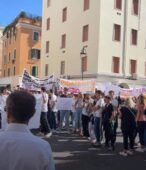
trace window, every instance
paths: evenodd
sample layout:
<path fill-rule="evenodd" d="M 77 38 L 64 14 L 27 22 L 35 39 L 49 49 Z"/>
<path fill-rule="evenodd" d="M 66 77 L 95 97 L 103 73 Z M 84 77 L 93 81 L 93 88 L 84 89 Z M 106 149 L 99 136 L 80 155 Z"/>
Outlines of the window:
<path fill-rule="evenodd" d="M 66 48 L 66 34 L 64 34 L 62 35 L 61 44 L 61 48 Z"/>
<path fill-rule="evenodd" d="M 89 26 L 87 25 L 85 26 L 83 26 L 83 31 L 82 40 L 83 42 L 88 41 L 88 36 Z"/>
<path fill-rule="evenodd" d="M 135 60 L 130 60 L 130 74 L 132 74 L 136 73 L 137 61 Z"/>
<path fill-rule="evenodd" d="M 133 13 L 134 15 L 138 15 L 139 9 L 139 0 L 133 0 Z"/>
<path fill-rule="evenodd" d="M 31 59 L 40 59 L 40 50 L 38 49 L 31 49 Z"/>
<path fill-rule="evenodd" d="M 67 7 L 63 9 L 62 14 L 62 22 L 65 22 L 67 19 Z"/>
<path fill-rule="evenodd" d="M 114 24 L 114 40 L 116 41 L 120 41 L 121 39 L 121 26 L 116 24 Z"/>
<path fill-rule="evenodd" d="M 8 60 L 10 63 L 11 58 L 11 54 L 9 53 Z"/>
<path fill-rule="evenodd" d="M 7 62 L 7 55 L 4 55 L 4 64 L 8 63 Z"/>
<path fill-rule="evenodd" d="M 84 0 L 84 11 L 88 10 L 90 5 L 90 0 Z"/>
<path fill-rule="evenodd" d="M 14 51 L 13 59 L 16 59 L 16 48 Z"/>
<path fill-rule="evenodd" d="M 87 56 L 81 58 L 82 60 L 80 61 L 82 61 L 81 65 L 82 71 L 83 72 L 87 71 Z"/>
<path fill-rule="evenodd" d="M 16 67 L 14 67 L 13 70 L 13 74 L 15 77 L 16 71 Z"/>
<path fill-rule="evenodd" d="M 48 18 L 47 21 L 47 30 L 50 30 L 50 18 Z"/>
<path fill-rule="evenodd" d="M 49 7 L 51 2 L 51 0 L 47 0 L 47 7 Z"/>
<path fill-rule="evenodd" d="M 10 68 L 8 68 L 8 76 L 10 76 Z"/>
<path fill-rule="evenodd" d="M 48 64 L 46 64 L 45 67 L 45 76 L 48 76 L 49 68 Z"/>
<path fill-rule="evenodd" d="M 119 67 L 120 61 L 119 57 L 113 57 L 113 73 L 119 73 Z"/>
<path fill-rule="evenodd" d="M 49 41 L 46 41 L 46 53 L 49 53 L 49 47 L 50 45 Z"/>
<path fill-rule="evenodd" d="M 61 75 L 65 74 L 65 61 L 61 61 L 61 65 L 60 72 Z"/>
<path fill-rule="evenodd" d="M 122 0 L 115 0 L 115 8 L 121 10 L 122 8 Z"/>
<path fill-rule="evenodd" d="M 5 73 L 5 69 L 4 71 L 4 75 L 3 73 L 4 77 L 6 76 Z"/>
<path fill-rule="evenodd" d="M 144 73 L 146 77 L 146 61 L 145 63 L 145 68 Z"/>
<path fill-rule="evenodd" d="M 137 30 L 132 29 L 131 32 L 131 37 L 132 37 L 131 41 L 132 45 L 137 45 Z"/>
<path fill-rule="evenodd" d="M 32 76 L 37 77 L 38 75 L 38 67 L 36 66 L 32 66 L 31 72 Z"/>
<path fill-rule="evenodd" d="M 39 32 L 34 32 L 33 35 L 33 39 L 34 41 L 38 41 L 39 39 Z"/>

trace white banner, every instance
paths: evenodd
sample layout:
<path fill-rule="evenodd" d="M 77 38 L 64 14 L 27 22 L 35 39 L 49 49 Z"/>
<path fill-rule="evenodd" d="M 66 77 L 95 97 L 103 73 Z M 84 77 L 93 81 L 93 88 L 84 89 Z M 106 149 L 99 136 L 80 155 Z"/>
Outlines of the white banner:
<path fill-rule="evenodd" d="M 57 110 L 72 110 L 73 98 L 66 98 L 61 97 L 57 98 L 57 101 L 56 106 Z"/>
<path fill-rule="evenodd" d="M 31 76 L 25 69 L 22 76 L 22 82 L 20 86 L 25 89 L 32 90 L 37 90 L 41 88 L 42 87 L 44 87 L 48 90 L 52 88 L 55 83 L 54 76 L 52 75 L 44 79 L 41 79 Z"/>

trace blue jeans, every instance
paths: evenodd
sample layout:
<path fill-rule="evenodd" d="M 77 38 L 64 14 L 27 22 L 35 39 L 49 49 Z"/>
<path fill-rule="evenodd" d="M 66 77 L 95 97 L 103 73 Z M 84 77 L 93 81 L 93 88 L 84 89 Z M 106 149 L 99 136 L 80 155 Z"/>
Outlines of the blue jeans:
<path fill-rule="evenodd" d="M 51 111 L 49 112 L 48 113 L 48 119 L 50 126 L 50 128 L 56 130 L 56 112 Z"/>
<path fill-rule="evenodd" d="M 61 110 L 60 113 L 60 126 L 62 129 L 63 126 L 63 122 L 65 118 L 65 126 L 68 130 L 69 128 L 69 121 L 70 111 L 66 110 Z"/>
<path fill-rule="evenodd" d="M 100 125 L 101 121 L 101 118 L 97 117 L 95 117 L 94 124 L 94 130 L 97 142 L 100 142 L 100 138 L 101 134 L 100 135 L 101 131 L 101 127 Z"/>
<path fill-rule="evenodd" d="M 80 129 L 81 127 L 81 118 L 82 112 L 82 108 L 76 108 L 75 117 L 75 129 Z"/>

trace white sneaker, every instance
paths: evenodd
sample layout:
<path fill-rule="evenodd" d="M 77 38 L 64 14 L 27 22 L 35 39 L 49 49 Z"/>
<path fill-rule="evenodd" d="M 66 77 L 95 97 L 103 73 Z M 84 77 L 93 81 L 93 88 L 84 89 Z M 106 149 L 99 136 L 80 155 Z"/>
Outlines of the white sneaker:
<path fill-rule="evenodd" d="M 142 148 L 137 148 L 135 151 L 143 153 L 144 151 L 144 149 Z"/>
<path fill-rule="evenodd" d="M 121 156 L 126 156 L 124 157 L 128 156 L 127 152 L 123 151 L 119 153 Z"/>
<path fill-rule="evenodd" d="M 40 137 L 44 136 L 44 133 L 40 132 L 35 135 L 40 136 L 42 136 Z"/>
<path fill-rule="evenodd" d="M 45 135 L 46 138 L 50 138 L 52 136 L 52 132 L 49 133 Z"/>
<path fill-rule="evenodd" d="M 129 155 L 133 155 L 134 154 L 133 151 L 128 150 L 126 153 Z"/>

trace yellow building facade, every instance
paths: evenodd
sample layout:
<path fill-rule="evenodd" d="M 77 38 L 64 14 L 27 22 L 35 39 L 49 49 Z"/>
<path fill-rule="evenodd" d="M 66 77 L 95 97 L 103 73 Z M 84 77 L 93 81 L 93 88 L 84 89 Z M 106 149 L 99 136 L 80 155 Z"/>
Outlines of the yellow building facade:
<path fill-rule="evenodd" d="M 2 52 L 3 44 L 2 37 L 3 31 L 3 27 L 0 27 L 0 78 L 2 75 Z"/>
<path fill-rule="evenodd" d="M 3 47 L 2 68 L 2 74 L 1 83 L 8 84 L 12 84 L 10 85 L 15 86 L 19 84 L 24 69 L 25 69 L 32 75 L 36 77 L 40 77 L 40 59 L 41 39 L 41 18 L 35 16 L 29 15 L 23 12 L 21 12 L 17 18 L 9 25 L 4 29 L 3 34 Z"/>

